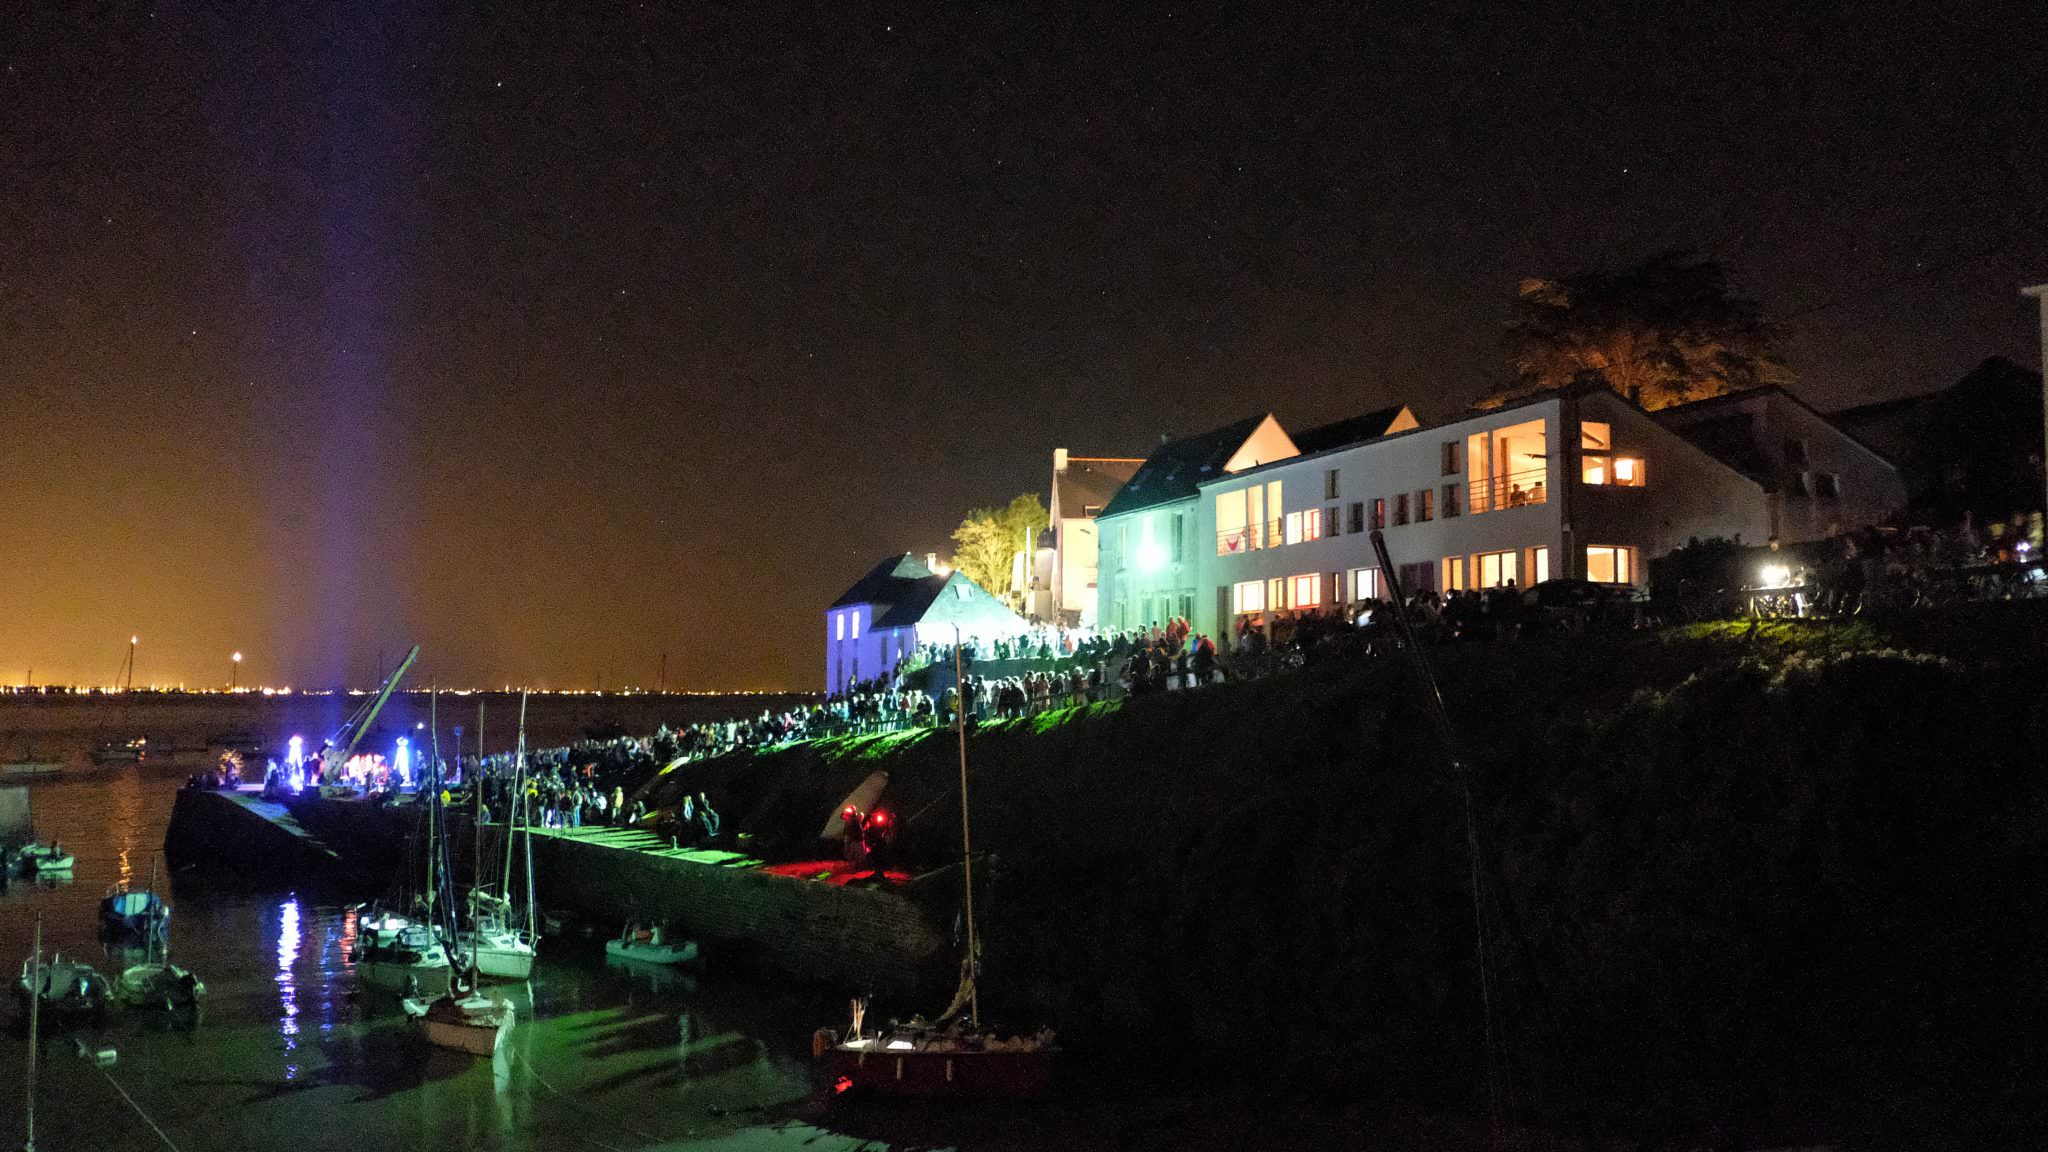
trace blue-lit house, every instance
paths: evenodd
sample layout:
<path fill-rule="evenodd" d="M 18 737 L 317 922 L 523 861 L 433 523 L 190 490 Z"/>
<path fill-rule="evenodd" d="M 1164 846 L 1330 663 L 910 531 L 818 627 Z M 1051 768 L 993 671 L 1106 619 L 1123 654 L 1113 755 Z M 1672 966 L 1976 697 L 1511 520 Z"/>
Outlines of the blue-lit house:
<path fill-rule="evenodd" d="M 986 641 L 1019 635 L 1028 629 L 1027 621 L 959 571 L 939 572 L 909 553 L 884 559 L 831 604 L 825 614 L 827 693 L 836 694 L 861 681 L 889 676 L 920 644 L 952 644 L 956 633 L 971 641 Z"/>

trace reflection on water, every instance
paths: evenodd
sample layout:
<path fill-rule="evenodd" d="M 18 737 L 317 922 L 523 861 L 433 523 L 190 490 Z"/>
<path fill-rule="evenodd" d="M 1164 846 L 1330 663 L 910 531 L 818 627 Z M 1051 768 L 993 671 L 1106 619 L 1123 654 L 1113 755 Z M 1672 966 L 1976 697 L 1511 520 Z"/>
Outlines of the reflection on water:
<path fill-rule="evenodd" d="M 628 964 L 607 968 L 601 940 L 547 939 L 531 982 L 494 989 L 514 1002 L 520 1020 L 496 1060 L 478 1060 L 428 1047 L 386 993 L 359 987 L 354 962 L 361 926 L 355 908 L 312 895 L 205 882 L 190 873 L 164 873 L 157 886 L 174 907 L 172 951 L 209 986 L 205 1020 L 174 1027 L 155 1014 L 126 1012 L 81 1040 L 120 1052 L 115 1076 L 183 1152 L 270 1147 L 481 1147 L 518 1150 L 595 1146 L 626 1148 L 716 1135 L 786 1116 L 809 1089 L 805 1044 L 812 1015 L 802 998 L 761 987 L 697 983 L 688 972 Z M 98 895 L 161 843 L 180 779 L 128 765 L 35 788 L 35 818 L 45 838 L 61 838 L 77 857 L 75 886 L 17 883 L 0 893 L 0 971 L 12 972 L 27 951 L 37 910 L 45 916 L 45 949 L 94 958 L 117 973 L 131 959 L 121 946 L 98 939 Z M 160 1142 L 124 1104 L 100 1108 L 109 1089 L 98 1071 L 75 1059 L 51 1059 L 39 1091 L 38 1148 L 151 1148 Z M 0 1084 L 23 1084 L 25 1045 L 0 1032 Z M 21 1146 L 18 1108 L 0 1106 L 0 1148 Z M 797 1147 L 799 1140 L 763 1135 L 758 1148 Z M 52 1053 L 71 1049 L 52 1036 Z"/>
<path fill-rule="evenodd" d="M 279 1029 L 283 1038 L 286 1062 L 285 1080 L 296 1080 L 299 1070 L 295 1057 L 299 1029 L 297 1021 L 298 1013 L 297 990 L 293 975 L 293 967 L 297 960 L 300 946 L 300 913 L 298 900 L 294 898 L 285 902 L 280 908 L 280 923 L 277 948 L 277 981 L 282 1012 Z"/>

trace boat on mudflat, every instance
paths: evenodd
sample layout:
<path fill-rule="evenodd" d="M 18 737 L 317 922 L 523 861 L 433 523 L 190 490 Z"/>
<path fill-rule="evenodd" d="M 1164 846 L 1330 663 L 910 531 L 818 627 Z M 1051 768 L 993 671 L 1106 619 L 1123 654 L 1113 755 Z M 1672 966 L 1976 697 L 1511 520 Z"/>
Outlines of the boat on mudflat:
<path fill-rule="evenodd" d="M 512 1004 L 474 992 L 460 993 L 452 992 L 430 999 L 408 997 L 403 1002 L 404 1011 L 422 1031 L 428 1041 L 436 1046 L 480 1056 L 492 1056 L 510 1032 L 517 1016 Z"/>
<path fill-rule="evenodd" d="M 1053 1031 L 1044 1028 L 1030 1035 L 1003 1037 L 981 1023 L 978 994 L 980 958 L 975 919 L 968 766 L 964 719 L 956 715 L 962 821 L 963 920 L 966 931 L 958 985 L 951 1005 L 933 1022 L 914 1016 L 908 1023 L 867 1034 L 862 1026 L 867 1009 L 865 1000 L 853 1000 L 850 1026 L 844 1035 L 824 1026 L 813 1032 L 812 1049 L 817 1073 L 834 1096 L 856 1091 L 910 1097 L 953 1097 L 969 1099 L 1030 1099 L 1045 1095 L 1052 1087 L 1059 1051 Z M 961 679 L 957 637 L 954 676 Z"/>
<path fill-rule="evenodd" d="M 817 1071 L 837 1094 L 859 1090 L 902 1096 L 1025 1099 L 1042 1098 L 1052 1087 L 1058 1050 L 1050 1033 L 1005 1039 L 987 1035 L 926 1028 L 908 1028 L 840 1041 L 828 1030 L 821 1030 L 813 1040 Z"/>

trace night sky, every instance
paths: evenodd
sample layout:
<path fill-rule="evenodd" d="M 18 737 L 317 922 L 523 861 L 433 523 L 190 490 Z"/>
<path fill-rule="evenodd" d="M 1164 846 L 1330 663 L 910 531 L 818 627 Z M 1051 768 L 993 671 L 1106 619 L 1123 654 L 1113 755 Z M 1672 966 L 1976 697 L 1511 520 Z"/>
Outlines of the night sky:
<path fill-rule="evenodd" d="M 1075 6 L 1062 16 L 991 5 L 395 4 L 338 2 L 221 14 L 219 5 L 39 5 L 0 38 L 0 681 L 111 681 L 132 632 L 143 635 L 139 680 L 217 684 L 240 647 L 246 682 L 368 681 L 379 651 L 423 644 L 422 676 L 446 684 L 651 685 L 666 650 L 671 688 L 816 687 L 822 680 L 821 607 L 884 554 L 942 548 L 964 510 L 1048 485 L 1052 448 L 1114 456 L 1263 410 L 1298 428 L 1399 400 L 1442 418 L 1505 379 L 1499 338 L 1514 284 L 1685 246 L 1731 263 L 1744 287 L 1798 331 L 1787 353 L 1821 407 L 1934 389 L 1993 353 L 2036 365 L 2034 305 L 2016 291 L 2048 276 L 2048 21 L 2040 4 L 1600 4 Z"/>

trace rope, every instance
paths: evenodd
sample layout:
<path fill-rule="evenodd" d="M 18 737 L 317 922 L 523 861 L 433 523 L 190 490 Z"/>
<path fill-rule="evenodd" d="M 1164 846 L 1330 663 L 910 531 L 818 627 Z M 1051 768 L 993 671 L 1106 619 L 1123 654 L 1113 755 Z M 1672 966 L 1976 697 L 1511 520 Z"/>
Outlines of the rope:
<path fill-rule="evenodd" d="M 136 1113 L 155 1133 L 163 1145 L 175 1152 L 182 1152 L 178 1145 L 173 1141 L 105 1069 L 94 1065 Z"/>

